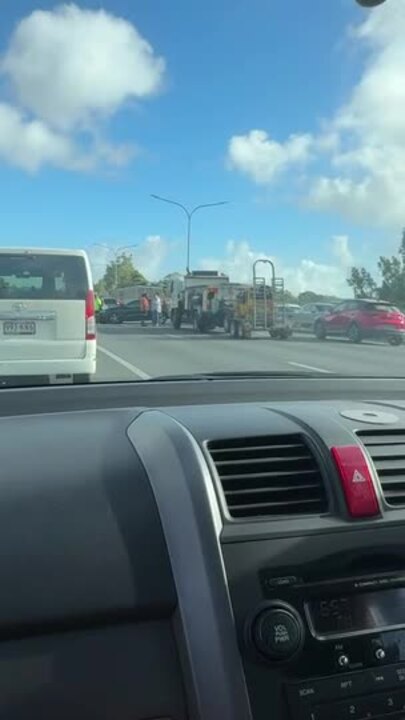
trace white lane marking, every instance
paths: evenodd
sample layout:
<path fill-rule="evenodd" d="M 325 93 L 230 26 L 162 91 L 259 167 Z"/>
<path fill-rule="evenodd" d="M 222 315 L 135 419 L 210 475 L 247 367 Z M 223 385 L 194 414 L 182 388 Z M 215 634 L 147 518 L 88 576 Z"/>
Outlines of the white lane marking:
<path fill-rule="evenodd" d="M 97 350 L 103 353 L 113 360 L 127 369 L 135 375 L 142 379 L 147 380 L 152 377 L 146 373 L 142 370 L 137 367 L 114 353 L 99 345 L 98 344 Z"/>
<path fill-rule="evenodd" d="M 294 366 L 309 370 L 315 371 L 321 373 L 328 374 L 332 374 L 332 371 L 312 366 L 300 363 L 289 361 L 288 360 L 288 364 Z"/>

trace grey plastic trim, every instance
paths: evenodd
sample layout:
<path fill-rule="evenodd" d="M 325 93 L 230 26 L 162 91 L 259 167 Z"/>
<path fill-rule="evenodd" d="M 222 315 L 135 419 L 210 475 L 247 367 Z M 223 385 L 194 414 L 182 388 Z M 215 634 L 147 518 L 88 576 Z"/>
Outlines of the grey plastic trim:
<path fill-rule="evenodd" d="M 198 720 L 252 720 L 244 675 L 239 650 L 219 538 L 222 522 L 210 474 L 201 449 L 191 434 L 177 421 L 160 411 L 147 411 L 139 416 L 128 428 L 128 436 L 145 468 L 155 496 L 166 540 L 177 592 L 179 610 L 192 683 L 193 706 Z"/>

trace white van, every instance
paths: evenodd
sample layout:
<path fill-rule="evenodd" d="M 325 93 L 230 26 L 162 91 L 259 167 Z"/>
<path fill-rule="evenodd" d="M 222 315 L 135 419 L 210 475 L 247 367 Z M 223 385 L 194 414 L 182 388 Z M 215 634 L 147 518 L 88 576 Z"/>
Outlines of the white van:
<path fill-rule="evenodd" d="M 96 370 L 96 334 L 94 296 L 89 262 L 85 252 L 77 250 L 32 249 L 0 249 L 0 379 L 20 376 L 54 378 L 72 376 L 75 383 L 88 382 Z"/>

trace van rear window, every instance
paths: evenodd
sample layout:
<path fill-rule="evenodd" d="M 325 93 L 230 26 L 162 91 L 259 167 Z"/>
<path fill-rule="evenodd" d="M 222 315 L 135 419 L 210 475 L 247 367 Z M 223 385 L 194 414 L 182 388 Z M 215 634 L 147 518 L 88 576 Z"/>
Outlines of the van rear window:
<path fill-rule="evenodd" d="M 85 263 L 83 257 L 46 254 L 0 254 L 0 299 L 39 299 L 60 300 L 85 299 L 88 289 L 88 283 Z"/>

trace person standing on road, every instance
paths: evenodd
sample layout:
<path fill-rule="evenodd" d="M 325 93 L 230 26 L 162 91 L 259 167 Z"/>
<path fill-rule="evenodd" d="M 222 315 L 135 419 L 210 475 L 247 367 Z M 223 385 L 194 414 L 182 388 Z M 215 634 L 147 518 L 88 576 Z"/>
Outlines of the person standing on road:
<path fill-rule="evenodd" d="M 148 297 L 146 293 L 144 292 L 141 297 L 140 302 L 141 309 L 142 315 L 142 320 L 141 324 L 144 328 L 146 326 L 146 322 L 149 316 L 150 306 L 149 298 Z"/>
<path fill-rule="evenodd" d="M 97 292 L 94 293 L 95 303 L 95 309 L 96 313 L 97 313 L 101 312 L 103 308 L 103 304 L 104 304 L 102 299 Z"/>
<path fill-rule="evenodd" d="M 162 309 L 162 302 L 159 293 L 155 293 L 154 297 L 152 301 L 152 323 L 154 327 L 160 324 L 161 315 Z"/>
<path fill-rule="evenodd" d="M 164 325 L 170 317 L 170 300 L 165 297 L 163 297 L 162 302 L 162 319 L 161 324 Z"/>

